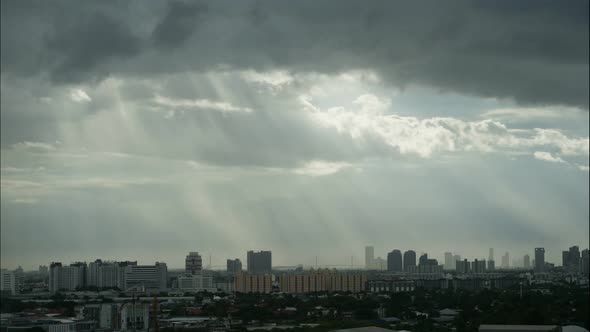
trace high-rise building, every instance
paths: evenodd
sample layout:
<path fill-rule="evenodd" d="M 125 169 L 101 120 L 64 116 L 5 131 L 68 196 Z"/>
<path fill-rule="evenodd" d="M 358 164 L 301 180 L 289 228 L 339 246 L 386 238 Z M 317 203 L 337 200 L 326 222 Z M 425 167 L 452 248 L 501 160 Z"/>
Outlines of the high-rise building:
<path fill-rule="evenodd" d="M 48 266 L 42 265 L 40 265 L 38 271 L 39 275 L 43 278 L 48 277 L 49 271 L 49 270 Z"/>
<path fill-rule="evenodd" d="M 472 269 L 472 273 L 485 273 L 486 271 L 486 261 L 484 260 L 480 260 L 476 259 L 472 262 L 471 271 Z"/>
<path fill-rule="evenodd" d="M 428 255 L 429 254 L 425 253 L 423 254 L 419 257 L 419 261 L 418 263 L 419 267 L 421 265 L 426 265 L 428 260 Z"/>
<path fill-rule="evenodd" d="M 488 262 L 489 261 L 494 261 L 494 250 L 493 248 L 489 248 Z"/>
<path fill-rule="evenodd" d="M 409 250 L 405 252 L 404 253 L 403 259 L 404 271 L 408 272 L 413 268 L 411 267 L 416 267 L 416 255 L 415 251 L 411 250 Z"/>
<path fill-rule="evenodd" d="M 578 273 L 580 270 L 580 252 L 578 246 L 570 247 L 568 251 L 563 251 L 562 256 L 562 265 L 567 272 L 574 273 Z"/>
<path fill-rule="evenodd" d="M 545 249 L 543 248 L 535 248 L 535 262 L 534 271 L 537 273 L 541 273 L 545 272 Z"/>
<path fill-rule="evenodd" d="M 54 293 L 63 290 L 76 290 L 77 288 L 81 288 L 85 286 L 86 282 L 87 264 L 80 262 L 69 265 L 71 266 L 63 266 L 60 262 L 51 263 L 49 269 L 49 290 Z"/>
<path fill-rule="evenodd" d="M 271 251 L 259 251 L 261 252 L 247 251 L 247 270 L 249 274 L 268 274 L 272 272 L 272 255 Z"/>
<path fill-rule="evenodd" d="M 19 293 L 20 287 L 19 282 L 20 280 L 17 272 L 4 269 L 0 270 L 0 291 L 8 293 L 12 295 Z"/>
<path fill-rule="evenodd" d="M 580 269 L 582 274 L 588 276 L 589 274 L 589 263 L 590 265 L 589 258 L 590 260 L 589 254 L 589 250 L 587 249 L 583 249 L 581 255 L 581 269 Z"/>
<path fill-rule="evenodd" d="M 187 274 L 183 276 L 179 276 L 177 279 L 178 289 L 184 292 L 197 292 L 206 291 L 213 292 L 217 291 L 217 290 L 213 281 L 213 276 L 203 271 L 193 274 Z"/>
<path fill-rule="evenodd" d="M 368 269 L 373 269 L 374 267 L 374 247 L 372 246 L 366 246 L 365 249 L 365 268 Z"/>
<path fill-rule="evenodd" d="M 502 268 L 506 269 L 510 267 L 510 263 L 509 254 L 507 251 L 502 257 L 501 264 L 501 268 Z"/>
<path fill-rule="evenodd" d="M 444 269 L 449 270 L 451 270 L 455 268 L 455 262 L 453 256 L 454 255 L 450 252 L 445 252 L 444 255 Z"/>
<path fill-rule="evenodd" d="M 390 272 L 402 272 L 403 270 L 402 259 L 402 255 L 401 251 L 396 249 L 390 252 L 387 257 L 387 270 Z"/>
<path fill-rule="evenodd" d="M 456 261 L 456 272 L 460 274 L 466 274 L 471 272 L 471 266 L 470 262 L 466 259 L 462 260 L 464 261 Z"/>
<path fill-rule="evenodd" d="M 227 272 L 230 273 L 234 274 L 242 271 L 242 264 L 240 260 L 241 259 L 235 258 L 237 259 L 227 259 Z"/>
<path fill-rule="evenodd" d="M 272 276 L 269 274 L 252 274 L 244 272 L 240 272 L 235 274 L 234 281 L 234 288 L 235 292 L 242 293 L 270 293 L 272 290 Z"/>
<path fill-rule="evenodd" d="M 526 269 L 530 269 L 531 267 L 530 256 L 527 254 L 525 254 L 523 258 L 523 267 Z"/>
<path fill-rule="evenodd" d="M 189 252 L 185 259 L 185 272 L 190 274 L 194 274 L 200 272 L 202 269 L 202 258 L 199 254 L 198 252 Z"/>
<path fill-rule="evenodd" d="M 462 255 L 456 254 L 453 256 L 453 260 L 454 262 L 461 261 L 461 256 Z"/>
<path fill-rule="evenodd" d="M 489 260 L 488 263 L 487 269 L 488 271 L 492 271 L 495 270 L 495 262 L 493 260 Z"/>
<path fill-rule="evenodd" d="M 156 291 L 167 291 L 167 283 L 168 273 L 166 264 L 156 262 L 155 265 L 128 265 L 125 269 L 125 290 L 138 289 Z"/>
<path fill-rule="evenodd" d="M 299 293 L 322 292 L 349 292 L 356 293 L 365 291 L 366 287 L 367 277 L 366 273 L 344 272 L 337 272 L 329 270 L 316 270 L 314 271 L 309 271 L 293 274 L 286 274 L 278 276 L 278 282 L 281 293 Z"/>

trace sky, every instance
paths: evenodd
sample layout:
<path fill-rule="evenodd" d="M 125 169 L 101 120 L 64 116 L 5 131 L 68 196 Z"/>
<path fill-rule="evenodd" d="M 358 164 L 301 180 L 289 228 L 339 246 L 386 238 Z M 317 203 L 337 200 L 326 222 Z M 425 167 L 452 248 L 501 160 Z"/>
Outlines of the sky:
<path fill-rule="evenodd" d="M 446 250 L 468 258 L 486 258 L 490 247 L 495 248 L 497 262 L 506 250 L 514 257 L 533 255 L 535 247 L 546 247 L 546 260 L 561 264 L 561 251 L 573 245 L 588 248 L 589 218 L 589 7 L 587 0 L 558 1 L 339 1 L 84 1 L 2 0 L 1 5 L 1 267 L 33 269 L 53 261 L 138 260 L 141 265 L 165 260 L 171 268 L 182 267 L 188 251 L 199 251 L 213 267 L 224 266 L 226 258 L 245 258 L 247 250 L 273 250 L 273 266 L 315 265 L 316 255 L 320 266 L 364 265 L 364 245 L 374 245 L 376 256 L 385 257 L 390 250 L 414 250 L 441 259 Z"/>

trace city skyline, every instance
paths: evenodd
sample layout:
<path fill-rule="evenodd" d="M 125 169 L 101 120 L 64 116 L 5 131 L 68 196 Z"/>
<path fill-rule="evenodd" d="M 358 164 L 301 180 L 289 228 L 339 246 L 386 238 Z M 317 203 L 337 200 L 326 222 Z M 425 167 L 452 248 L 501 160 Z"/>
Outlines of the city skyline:
<path fill-rule="evenodd" d="M 561 263 L 562 251 L 574 244 L 586 249 L 590 244 L 589 171 L 590 167 L 588 1 L 448 2 L 430 1 L 426 7 L 411 1 L 375 1 L 368 4 L 350 1 L 183 1 L 94 1 L 86 2 L 1 0 L 0 163 L 0 257 L 3 266 L 33 268 L 57 258 L 68 261 L 98 257 L 123 260 L 164 261 L 181 269 L 187 252 L 194 250 L 202 255 L 202 265 L 225 266 L 227 258 L 238 258 L 246 265 L 246 250 L 271 250 L 273 265 L 327 265 L 362 266 L 365 245 L 374 245 L 381 266 L 390 251 L 411 249 L 444 263 L 444 252 L 458 253 L 464 258 L 487 258 L 489 247 L 495 247 L 495 267 L 501 267 L 501 256 L 510 251 L 508 264 L 528 253 L 533 260 L 535 247 L 545 247 L 547 261 Z"/>
<path fill-rule="evenodd" d="M 300 266 L 307 268 L 337 268 L 346 269 L 350 268 L 359 269 L 367 269 L 366 261 L 367 257 L 366 248 L 375 246 L 364 246 L 365 251 L 359 254 L 343 257 L 341 262 L 322 262 L 319 256 L 310 257 L 315 261 L 308 263 L 303 263 L 299 261 L 285 261 L 275 262 L 276 251 L 271 249 L 258 251 L 254 250 L 248 250 L 243 257 L 233 256 L 223 257 L 210 255 L 202 252 L 202 263 L 198 263 L 203 267 L 196 270 L 226 270 L 228 261 L 238 259 L 243 265 L 243 270 L 247 272 L 248 251 L 253 251 L 254 253 L 267 252 L 273 253 L 271 267 L 288 267 L 293 268 Z M 92 262 L 97 259 L 107 262 L 116 261 L 133 261 L 139 264 L 152 264 L 156 262 L 166 263 L 171 270 L 187 270 L 187 262 L 190 256 L 199 252 L 189 251 L 179 254 L 183 257 L 180 263 L 176 263 L 177 257 L 169 260 L 148 258 L 140 259 L 133 257 L 103 257 L 99 255 L 88 257 L 80 257 L 72 260 L 55 258 L 38 264 L 29 265 L 19 264 L 15 266 L 1 265 L 1 269 L 14 270 L 19 267 L 27 271 L 37 271 L 40 266 L 47 266 L 54 262 L 59 262 L 63 264 L 72 264 L 80 262 Z M 416 252 L 415 265 L 419 265 L 419 257 L 425 254 L 437 260 L 439 265 L 444 265 L 447 270 L 447 254 L 452 254 L 452 264 L 450 269 L 454 269 L 457 254 L 460 261 L 466 260 L 470 261 L 479 260 L 488 262 L 490 258 L 483 255 L 464 255 L 457 251 L 447 252 L 449 251 L 430 253 L 419 250 L 394 248 L 386 250 L 380 255 L 373 253 L 373 259 L 380 258 L 384 260 L 384 266 L 378 267 L 374 266 L 370 269 L 381 269 L 388 270 L 388 257 L 391 251 L 401 250 L 402 260 L 402 266 L 406 265 L 405 254 L 409 251 Z M 503 255 L 510 253 L 508 268 L 526 268 L 525 255 L 534 261 L 536 247 L 527 252 L 516 254 L 506 250 Z M 562 254 L 564 249 L 580 248 L 578 253 L 587 248 L 576 245 L 558 250 L 559 257 L 554 259 L 546 254 L 552 253 L 545 248 L 544 254 L 545 262 L 558 266 L 562 266 L 563 259 Z M 496 260 L 495 269 L 503 268 L 501 260 Z M 209 257 L 213 262 L 212 266 L 209 265 Z M 489 254 L 489 248 L 485 248 L 485 252 Z M 535 267 L 531 264 L 530 269 Z M 377 254 L 383 252 L 379 250 Z"/>

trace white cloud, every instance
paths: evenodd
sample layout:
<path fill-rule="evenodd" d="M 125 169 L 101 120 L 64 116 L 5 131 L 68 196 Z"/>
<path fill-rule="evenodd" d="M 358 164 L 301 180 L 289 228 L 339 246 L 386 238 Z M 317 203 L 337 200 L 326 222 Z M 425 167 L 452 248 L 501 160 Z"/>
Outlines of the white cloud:
<path fill-rule="evenodd" d="M 75 88 L 70 90 L 70 99 L 78 103 L 87 103 L 92 101 L 92 100 L 84 90 L 79 88 Z"/>
<path fill-rule="evenodd" d="M 26 141 L 18 143 L 12 145 L 13 150 L 20 150 L 24 151 L 24 150 L 32 152 L 47 152 L 56 150 L 56 147 L 53 145 L 48 143 L 38 142 L 33 142 Z"/>
<path fill-rule="evenodd" d="M 350 164 L 341 162 L 332 162 L 317 160 L 313 160 L 315 161 L 306 162 L 302 167 L 294 169 L 293 172 L 295 174 L 313 176 L 324 176 L 334 174 L 342 170 L 343 169 L 351 166 Z"/>
<path fill-rule="evenodd" d="M 267 85 L 274 89 L 278 89 L 280 90 L 283 86 L 291 84 L 295 78 L 287 71 L 278 70 L 265 72 L 260 72 L 252 70 L 249 70 L 240 72 L 240 76 L 244 81 Z"/>
<path fill-rule="evenodd" d="M 551 153 L 547 152 L 539 151 L 535 151 L 534 154 L 535 159 L 541 160 L 544 161 L 553 162 L 564 163 L 565 161 L 559 157 L 554 157 Z"/>
<path fill-rule="evenodd" d="M 536 119 L 556 119 L 575 116 L 580 114 L 584 111 L 574 108 L 562 107 L 558 108 L 554 107 L 517 107 L 513 108 L 505 108 L 495 109 L 482 114 L 480 116 L 486 118 L 519 120 Z"/>
<path fill-rule="evenodd" d="M 165 97 L 157 95 L 154 100 L 158 104 L 162 106 L 173 108 L 185 108 L 207 109 L 219 111 L 224 112 L 241 112 L 248 113 L 252 112 L 252 109 L 247 107 L 242 107 L 236 106 L 230 103 L 213 101 L 206 99 L 191 99 L 173 98 Z"/>
<path fill-rule="evenodd" d="M 436 117 L 423 119 L 386 113 L 390 106 L 389 101 L 370 94 L 365 94 L 358 97 L 353 104 L 359 108 L 351 110 L 342 107 L 334 107 L 324 110 L 313 104 L 311 97 L 305 95 L 298 98 L 311 117 L 321 125 L 348 134 L 360 143 L 381 142 L 394 148 L 403 154 L 415 154 L 427 159 L 437 152 L 446 153 L 469 151 L 486 153 L 493 152 L 516 153 L 531 153 L 538 147 L 557 149 L 563 156 L 587 156 L 589 152 L 589 138 L 572 138 L 554 129 L 540 129 L 528 130 L 510 129 L 504 124 L 496 120 L 466 121 L 454 118 Z"/>
<path fill-rule="evenodd" d="M 588 172 L 590 171 L 590 167 L 587 165 L 577 165 L 579 169 L 579 170 L 583 171 Z"/>

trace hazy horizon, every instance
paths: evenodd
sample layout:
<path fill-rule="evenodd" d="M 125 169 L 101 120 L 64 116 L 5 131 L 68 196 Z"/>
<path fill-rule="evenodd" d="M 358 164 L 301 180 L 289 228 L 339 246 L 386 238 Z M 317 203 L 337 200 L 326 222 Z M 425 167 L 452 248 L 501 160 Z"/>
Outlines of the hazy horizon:
<path fill-rule="evenodd" d="M 274 265 L 316 265 L 347 265 L 353 255 L 356 267 L 364 265 L 364 245 L 375 245 L 375 256 L 385 257 L 393 249 L 422 251 L 440 260 L 446 250 L 468 258 L 487 258 L 488 247 L 495 247 L 496 263 L 507 250 L 513 259 L 528 253 L 533 259 L 535 246 L 546 248 L 546 261 L 561 265 L 561 252 L 573 245 L 589 248 L 589 46 L 588 1 L 451 2 L 253 1 L 83 2 L 1 1 L 1 216 L 1 267 L 33 269 L 51 262 L 102 259 L 137 260 L 146 264 L 164 260 L 172 268 L 180 267 L 189 250 L 201 253 L 205 263 L 212 254 L 214 266 L 223 266 L 227 258 L 239 258 L 245 263 L 246 250 L 272 250 Z"/>

